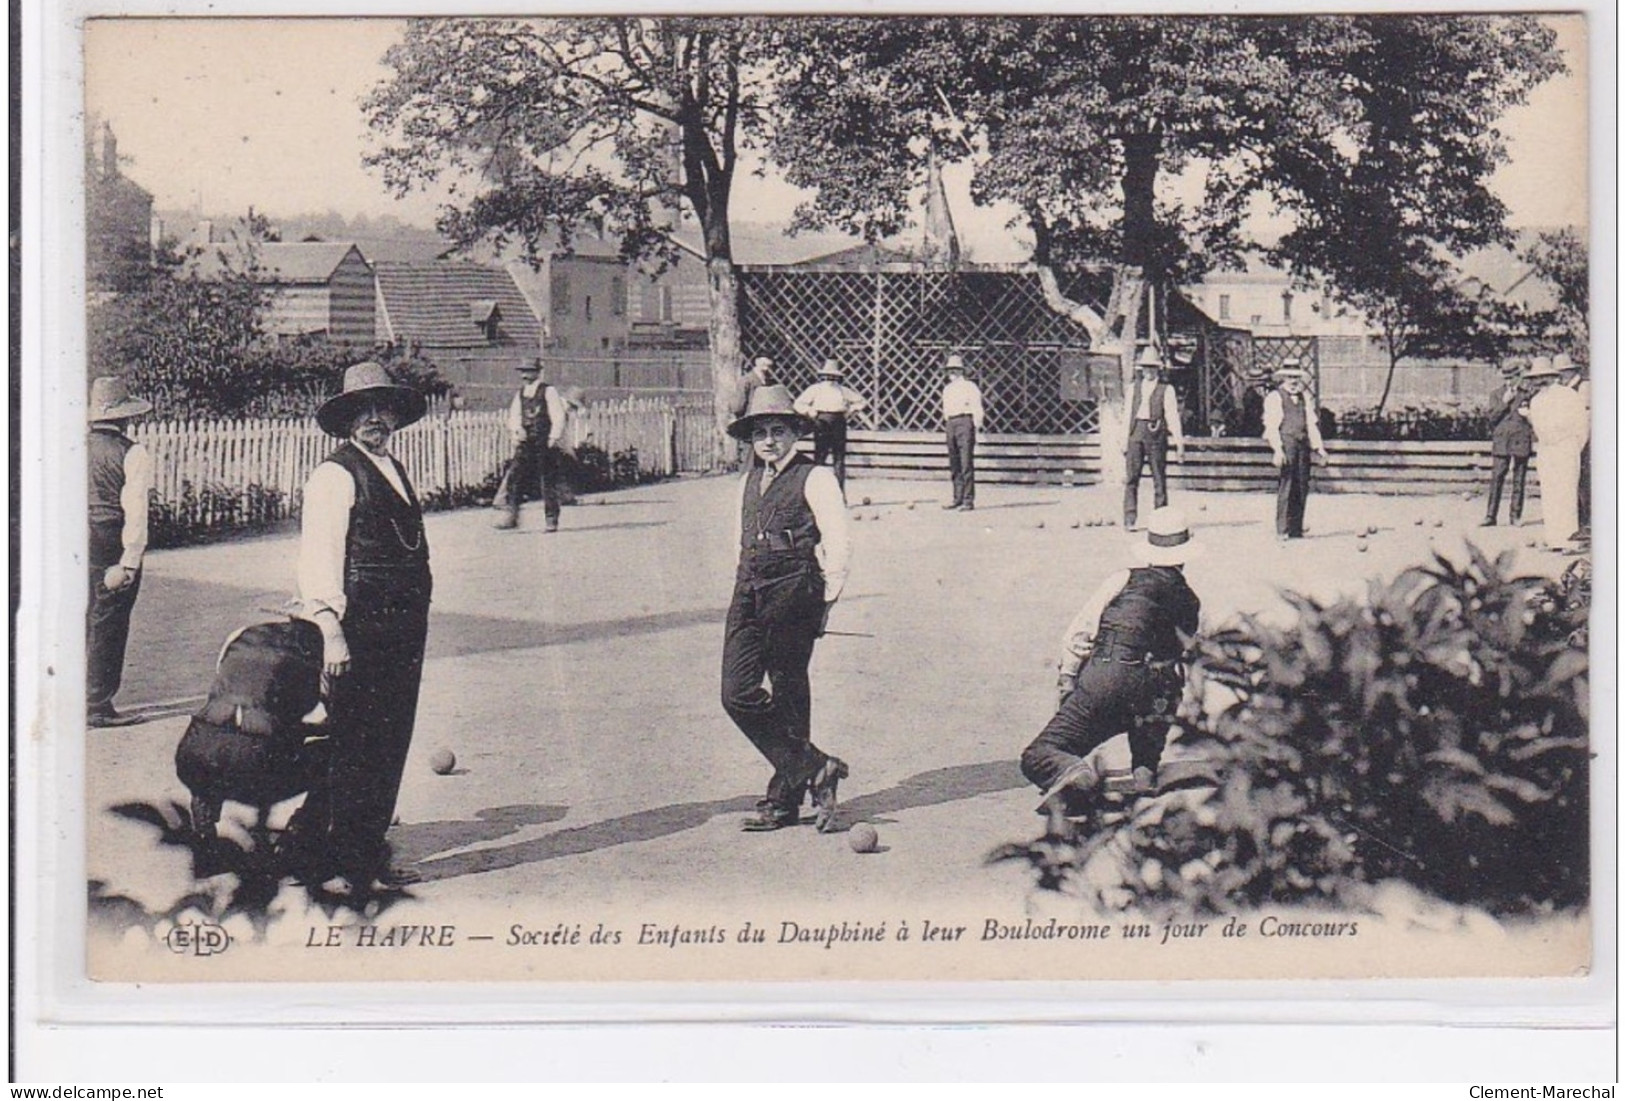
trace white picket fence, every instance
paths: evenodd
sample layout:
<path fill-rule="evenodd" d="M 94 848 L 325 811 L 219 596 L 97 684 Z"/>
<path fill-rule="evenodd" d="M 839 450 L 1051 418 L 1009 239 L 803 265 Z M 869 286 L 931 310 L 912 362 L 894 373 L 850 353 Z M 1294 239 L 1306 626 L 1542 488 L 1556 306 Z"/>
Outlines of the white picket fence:
<path fill-rule="evenodd" d="M 304 482 L 337 443 L 311 419 L 151 421 L 136 424 L 131 434 L 153 454 L 156 513 L 188 531 L 199 532 L 265 523 L 297 516 Z M 716 450 L 709 406 L 652 398 L 631 398 L 620 401 L 595 403 L 570 411 L 562 443 L 570 451 L 587 442 L 612 457 L 635 448 L 641 473 L 657 476 L 711 470 Z M 504 411 L 433 410 L 422 420 L 396 434 L 390 448 L 406 468 L 420 496 L 427 501 L 445 500 L 488 483 L 512 453 Z"/>

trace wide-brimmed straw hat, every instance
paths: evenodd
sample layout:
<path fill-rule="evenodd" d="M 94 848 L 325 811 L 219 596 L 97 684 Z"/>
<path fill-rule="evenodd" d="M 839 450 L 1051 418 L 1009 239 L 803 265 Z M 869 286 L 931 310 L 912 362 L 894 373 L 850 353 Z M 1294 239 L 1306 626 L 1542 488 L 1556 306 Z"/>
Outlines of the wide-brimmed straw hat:
<path fill-rule="evenodd" d="M 1146 525 L 1146 538 L 1140 549 L 1141 557 L 1147 566 L 1175 566 L 1187 563 L 1200 556 L 1201 547 L 1195 543 L 1187 518 L 1183 511 L 1173 505 L 1156 508 L 1149 516 Z"/>
<path fill-rule="evenodd" d="M 1308 379 L 1308 372 L 1302 368 L 1300 359 L 1293 357 L 1288 357 L 1283 359 L 1280 365 L 1273 371 L 1273 377 L 1277 379 L 1295 378 Z"/>
<path fill-rule="evenodd" d="M 149 412 L 154 408 L 149 401 L 131 395 L 126 381 L 120 376 L 104 376 L 93 379 L 88 408 L 88 420 L 92 422 L 125 420 Z"/>
<path fill-rule="evenodd" d="M 398 418 L 397 428 L 402 428 L 422 418 L 427 410 L 427 399 L 417 390 L 393 382 L 384 367 L 376 362 L 366 361 L 347 368 L 344 375 L 342 393 L 324 402 L 317 412 L 317 422 L 328 435 L 348 439 L 354 419 L 369 402 L 380 401 L 395 412 Z"/>
<path fill-rule="evenodd" d="M 770 417 L 782 418 L 794 423 L 798 434 L 805 435 L 812 430 L 812 422 L 795 410 L 792 398 L 787 388 L 777 383 L 758 387 L 752 391 L 745 412 L 728 426 L 727 431 L 734 438 L 748 440 L 756 423 Z"/>
<path fill-rule="evenodd" d="M 838 362 L 832 359 L 827 359 L 819 368 L 817 372 L 819 377 L 830 378 L 840 378 L 844 377 L 844 369 L 840 366 Z"/>
<path fill-rule="evenodd" d="M 517 364 L 515 369 L 519 372 L 523 373 L 544 371 L 546 366 L 545 361 L 540 357 L 534 357 L 524 360 L 522 360 Z"/>
<path fill-rule="evenodd" d="M 1554 363 L 1552 357 L 1541 355 L 1532 358 L 1529 368 L 1524 377 L 1528 378 L 1559 377 L 1562 373 Z"/>
<path fill-rule="evenodd" d="M 966 368 L 963 356 L 957 353 L 949 354 L 945 363 L 945 371 L 951 372 L 955 371 L 964 372 Z"/>
<path fill-rule="evenodd" d="M 1156 344 L 1152 343 L 1144 346 L 1138 354 L 1136 361 L 1136 367 L 1142 369 L 1150 368 L 1159 370 L 1163 368 L 1164 364 Z"/>

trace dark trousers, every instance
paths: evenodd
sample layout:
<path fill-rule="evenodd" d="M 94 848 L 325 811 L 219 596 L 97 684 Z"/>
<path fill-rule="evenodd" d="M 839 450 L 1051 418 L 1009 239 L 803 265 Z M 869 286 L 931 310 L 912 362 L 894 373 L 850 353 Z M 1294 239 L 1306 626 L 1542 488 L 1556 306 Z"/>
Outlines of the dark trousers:
<path fill-rule="evenodd" d="M 1124 497 L 1124 527 L 1131 527 L 1138 522 L 1138 489 L 1143 467 L 1149 461 L 1154 489 L 1154 507 L 1161 508 L 1168 504 L 1167 481 L 1168 436 L 1166 432 L 1153 430 L 1148 421 L 1141 419 L 1135 421 L 1129 437 L 1125 454 L 1126 470 Z"/>
<path fill-rule="evenodd" d="M 1504 485 L 1510 470 L 1512 481 L 1512 490 L 1509 507 L 1509 521 L 1515 525 L 1520 522 L 1525 500 L 1526 479 L 1529 463 L 1529 456 L 1494 455 L 1486 515 L 1486 521 L 1493 522 L 1498 518 Z"/>
<path fill-rule="evenodd" d="M 1591 525 L 1591 478 L 1590 474 L 1591 464 L 1591 451 L 1589 441 L 1582 450 L 1578 489 L 1578 513 L 1580 528 L 1588 533 Z"/>
<path fill-rule="evenodd" d="M 947 445 L 950 471 L 953 487 L 953 505 L 974 505 L 975 491 L 974 461 L 976 438 L 975 420 L 969 415 L 960 415 L 947 419 Z"/>
<path fill-rule="evenodd" d="M 1304 516 L 1310 481 L 1312 452 L 1308 438 L 1282 437 L 1284 460 L 1278 472 L 1278 486 L 1276 516 L 1276 529 L 1278 534 L 1293 538 L 1302 537 L 1304 530 Z"/>
<path fill-rule="evenodd" d="M 545 516 L 548 521 L 556 523 L 560 513 L 554 450 L 543 440 L 527 438 L 516 447 L 507 480 L 504 502 L 510 517 L 517 518 L 520 506 L 534 487 L 543 502 Z"/>
<path fill-rule="evenodd" d="M 818 413 L 815 418 L 814 443 L 814 463 L 822 465 L 828 460 L 843 492 L 846 482 L 847 427 L 846 416 L 840 413 Z"/>
<path fill-rule="evenodd" d="M 1028 781 L 1047 791 L 1066 769 L 1113 737 L 1127 732 L 1133 767 L 1157 768 L 1182 691 L 1182 678 L 1176 666 L 1167 663 L 1154 666 L 1093 659 L 1081 669 L 1075 689 L 1067 696 L 1049 723 L 1021 755 L 1021 768 Z"/>
<path fill-rule="evenodd" d="M 132 611 L 140 588 L 141 573 L 136 573 L 134 582 L 115 592 L 108 590 L 103 582 L 104 573 L 113 563 L 90 566 L 89 572 L 89 602 L 87 607 L 86 696 L 87 712 L 106 712 L 112 710 L 112 702 L 121 684 Z"/>
<path fill-rule="evenodd" d="M 311 793 L 301 814 L 300 826 L 326 838 L 325 858 L 336 872 L 364 879 L 382 870 L 390 857 L 385 837 L 391 823 L 412 736 L 422 675 L 427 628 L 427 604 L 420 608 L 402 607 L 381 613 L 352 608 L 346 614 L 344 629 L 351 656 L 350 670 L 333 684 L 329 706 L 332 747 L 327 787 Z"/>
<path fill-rule="evenodd" d="M 811 743 L 811 702 L 809 666 L 824 612 L 824 583 L 815 563 L 805 560 L 772 564 L 749 578 L 737 581 L 727 617 L 721 674 L 721 702 L 728 715 L 774 769 L 766 797 L 781 812 L 799 811 L 810 781 L 827 757 Z"/>

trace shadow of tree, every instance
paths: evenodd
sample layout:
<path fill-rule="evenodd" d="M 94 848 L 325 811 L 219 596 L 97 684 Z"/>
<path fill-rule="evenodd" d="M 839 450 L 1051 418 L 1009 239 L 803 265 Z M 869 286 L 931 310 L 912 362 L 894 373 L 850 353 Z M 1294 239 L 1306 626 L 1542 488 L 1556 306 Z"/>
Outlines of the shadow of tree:
<path fill-rule="evenodd" d="M 531 826 L 559 821 L 569 812 L 566 806 L 523 804 L 479 810 L 475 815 L 475 821 L 451 820 L 404 824 L 390 829 L 389 840 L 396 859 L 404 863 L 418 863 L 431 856 L 483 842 L 493 841 Z"/>

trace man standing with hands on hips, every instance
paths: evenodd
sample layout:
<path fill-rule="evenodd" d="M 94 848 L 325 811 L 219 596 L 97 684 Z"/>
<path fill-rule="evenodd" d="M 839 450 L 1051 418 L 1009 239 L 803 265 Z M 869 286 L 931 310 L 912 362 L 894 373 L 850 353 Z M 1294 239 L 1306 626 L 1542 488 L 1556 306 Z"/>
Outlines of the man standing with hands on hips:
<path fill-rule="evenodd" d="M 953 499 L 943 507 L 948 510 L 970 511 L 974 509 L 975 495 L 974 455 L 977 435 L 981 430 L 984 419 L 982 396 L 978 387 L 966 377 L 963 357 L 956 353 L 948 356 L 945 368 L 948 378 L 942 397 Z"/>
<path fill-rule="evenodd" d="M 1263 409 L 1264 437 L 1271 447 L 1273 461 L 1279 472 L 1276 517 L 1277 538 L 1282 540 L 1303 538 L 1304 516 L 1310 481 L 1311 453 L 1325 462 L 1328 458 L 1319 427 L 1319 411 L 1312 396 L 1306 392 L 1307 375 L 1297 358 L 1285 358 L 1274 376 L 1279 386 L 1266 396 Z"/>
<path fill-rule="evenodd" d="M 345 441 L 314 469 L 305 489 L 297 574 L 303 614 L 322 629 L 332 744 L 329 784 L 312 793 L 289 826 L 288 846 L 308 877 L 341 894 L 369 893 L 375 886 L 391 890 L 418 880 L 416 872 L 391 867 L 386 834 L 391 823 L 412 735 L 423 667 L 432 581 L 421 506 L 401 464 L 388 452 L 391 435 L 424 416 L 427 402 L 416 390 L 393 383 L 382 365 L 367 361 L 346 370 L 342 393 L 321 405 L 316 418 L 324 431 Z"/>
<path fill-rule="evenodd" d="M 556 389 L 545 382 L 543 375 L 543 363 L 539 357 L 522 363 L 518 369 L 523 382 L 508 408 L 508 427 L 513 447 L 513 459 L 504 486 L 505 515 L 494 526 L 499 530 L 515 530 L 518 526 L 520 508 L 528 488 L 539 483 L 544 509 L 546 532 L 556 532 L 559 526 L 560 504 L 553 455 L 564 429 L 566 409 Z"/>
<path fill-rule="evenodd" d="M 149 497 L 153 482 L 153 464 L 149 451 L 124 433 L 127 422 L 153 409 L 149 401 L 131 396 L 122 377 L 104 377 L 93 380 L 88 415 L 90 426 L 87 448 L 89 483 L 89 602 L 87 610 L 86 689 L 87 725 L 92 728 L 127 726 L 139 720 L 116 711 L 112 702 L 121 684 L 131 616 L 139 590 L 142 564 L 148 540 Z"/>
<path fill-rule="evenodd" d="M 1143 467 L 1149 461 L 1153 482 L 1155 508 L 1164 508 L 1168 503 L 1166 464 L 1170 437 L 1174 443 L 1178 460 L 1184 459 L 1185 444 L 1177 396 L 1162 375 L 1162 360 L 1154 342 L 1141 349 L 1136 363 L 1137 371 L 1132 391 L 1130 413 L 1131 421 L 1125 457 L 1124 528 L 1134 531 L 1138 520 L 1138 486 Z"/>
<path fill-rule="evenodd" d="M 813 422 L 814 446 L 813 463 L 822 466 L 828 459 L 843 493 L 846 482 L 847 417 L 868 407 L 862 396 L 842 383 L 844 372 L 836 360 L 826 360 L 818 372 L 818 381 L 806 389 L 795 402 L 795 410 Z"/>

